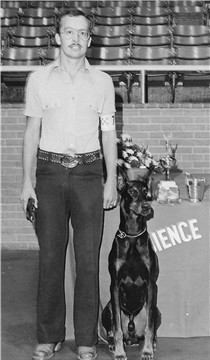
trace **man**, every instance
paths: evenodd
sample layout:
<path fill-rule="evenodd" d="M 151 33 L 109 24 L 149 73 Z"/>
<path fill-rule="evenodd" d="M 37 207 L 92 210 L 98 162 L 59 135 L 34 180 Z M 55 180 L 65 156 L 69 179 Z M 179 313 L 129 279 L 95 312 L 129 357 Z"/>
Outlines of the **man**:
<path fill-rule="evenodd" d="M 74 299 L 74 319 L 75 337 L 79 360 L 92 360 L 96 358 L 97 329 L 99 294 L 98 277 L 99 255 L 103 218 L 103 208 L 108 209 L 114 207 L 117 201 L 116 180 L 116 135 L 114 119 L 115 108 L 114 103 L 114 87 L 110 76 L 98 70 L 91 68 L 85 57 L 86 52 L 91 42 L 91 22 L 79 9 L 61 14 L 55 39 L 60 46 L 59 59 L 40 70 L 31 74 L 28 81 L 26 92 L 26 108 L 27 124 L 24 137 L 23 166 L 24 172 L 21 199 L 25 212 L 29 197 L 35 198 L 36 216 L 36 223 L 35 227 L 40 249 L 39 279 L 37 313 L 37 337 L 38 343 L 33 354 L 33 360 L 44 360 L 49 358 L 60 349 L 65 337 L 65 299 L 64 288 L 65 256 L 68 239 L 69 219 L 71 219 L 74 234 L 73 239 L 76 264 L 76 279 Z M 99 141 L 99 124 L 102 131 L 101 142 L 106 168 L 106 181 L 103 180 L 102 163 Z M 33 161 L 37 153 L 36 186 L 34 191 L 32 180 Z"/>

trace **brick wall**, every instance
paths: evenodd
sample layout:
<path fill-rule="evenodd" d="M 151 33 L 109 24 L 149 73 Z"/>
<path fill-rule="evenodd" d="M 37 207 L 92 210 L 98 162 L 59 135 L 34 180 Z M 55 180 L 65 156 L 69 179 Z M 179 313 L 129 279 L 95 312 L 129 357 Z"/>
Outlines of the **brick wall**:
<path fill-rule="evenodd" d="M 20 249 L 37 248 L 37 241 L 32 226 L 26 219 L 19 199 L 21 190 L 22 178 L 22 151 L 23 137 L 25 126 L 25 118 L 23 115 L 23 105 L 2 105 L 2 145 L 1 164 L 2 182 L 1 186 L 2 190 L 2 248 L 16 248 Z"/>
<path fill-rule="evenodd" d="M 118 108 L 117 121 L 117 125 L 118 135 L 122 132 L 129 133 L 132 137 L 134 143 L 140 144 L 140 142 L 148 145 L 155 158 L 157 158 L 164 153 L 164 145 L 163 134 L 172 132 L 173 145 L 178 143 L 177 158 L 178 164 L 180 169 L 194 173 L 204 173 L 209 172 L 209 115 L 210 107 L 208 104 L 156 105 L 125 104 L 122 112 Z M 25 127 L 25 119 L 23 115 L 23 105 L 5 105 L 2 106 L 2 248 L 21 249 L 29 249 L 38 248 L 37 241 L 32 226 L 25 218 L 19 199 L 21 189 L 22 175 L 22 151 L 23 135 Z"/>
<path fill-rule="evenodd" d="M 172 134 L 172 138 L 171 142 L 173 146 L 178 145 L 176 156 L 178 166 L 181 170 L 193 173 L 210 173 L 210 167 L 209 151 L 210 139 L 209 125 L 210 121 L 210 104 L 150 104 L 146 105 L 138 104 L 125 104 L 123 110 L 123 124 L 118 124 L 118 132 L 130 133 L 134 143 L 147 145 L 157 161 L 165 152 L 165 145 L 164 134 Z"/>

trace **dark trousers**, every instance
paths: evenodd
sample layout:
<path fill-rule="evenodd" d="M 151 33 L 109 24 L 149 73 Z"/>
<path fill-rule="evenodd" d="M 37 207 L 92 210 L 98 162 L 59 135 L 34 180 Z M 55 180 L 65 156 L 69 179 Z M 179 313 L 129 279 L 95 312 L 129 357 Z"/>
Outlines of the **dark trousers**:
<path fill-rule="evenodd" d="M 74 318 L 75 340 L 77 346 L 94 346 L 97 341 L 97 328 L 99 297 L 99 251 L 101 240 L 103 217 L 103 187 L 102 160 L 97 160 L 88 164 L 78 165 L 74 168 L 70 169 L 63 167 L 62 165 L 37 159 L 36 190 L 38 200 L 38 208 L 36 216 L 36 229 L 40 250 L 37 314 L 37 337 L 39 343 L 51 343 L 65 340 L 65 317 L 66 313 L 64 283 L 66 250 L 68 242 L 69 230 L 69 219 L 71 219 L 73 230 L 73 238 L 76 268 L 76 278 L 74 298 Z"/>

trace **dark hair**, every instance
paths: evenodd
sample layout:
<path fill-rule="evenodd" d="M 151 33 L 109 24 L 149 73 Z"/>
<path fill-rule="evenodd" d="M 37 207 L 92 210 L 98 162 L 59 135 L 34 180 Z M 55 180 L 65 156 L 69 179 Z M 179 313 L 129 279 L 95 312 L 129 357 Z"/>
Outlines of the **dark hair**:
<path fill-rule="evenodd" d="M 56 33 L 60 34 L 60 24 L 63 17 L 66 16 L 75 17 L 82 16 L 86 18 L 89 24 L 89 30 L 90 34 L 92 32 L 93 24 L 92 19 L 87 15 L 85 13 L 78 9 L 65 9 L 59 13 L 59 15 L 57 19 L 56 28 Z"/>

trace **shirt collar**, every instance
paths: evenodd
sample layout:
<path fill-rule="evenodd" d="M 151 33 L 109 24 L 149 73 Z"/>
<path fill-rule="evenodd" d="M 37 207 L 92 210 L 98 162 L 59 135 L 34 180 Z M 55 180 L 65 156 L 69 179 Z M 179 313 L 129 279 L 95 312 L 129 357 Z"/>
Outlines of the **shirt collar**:
<path fill-rule="evenodd" d="M 92 68 L 88 60 L 87 59 L 86 57 L 85 60 L 85 73 L 87 80 L 94 84 L 94 80 L 92 75 L 91 72 Z M 59 69 L 61 70 L 63 69 L 60 63 L 60 58 L 58 58 L 49 65 L 50 66 L 49 73 L 51 74 L 55 69 Z"/>

